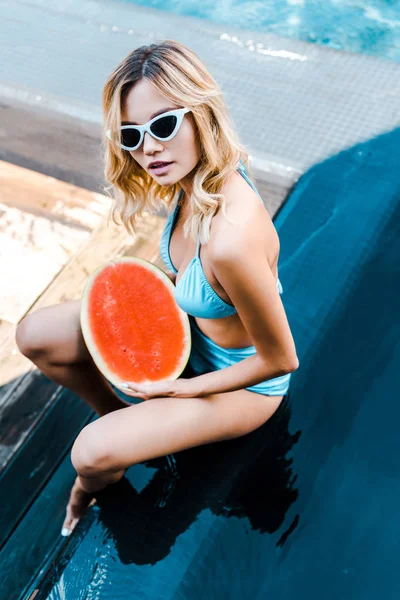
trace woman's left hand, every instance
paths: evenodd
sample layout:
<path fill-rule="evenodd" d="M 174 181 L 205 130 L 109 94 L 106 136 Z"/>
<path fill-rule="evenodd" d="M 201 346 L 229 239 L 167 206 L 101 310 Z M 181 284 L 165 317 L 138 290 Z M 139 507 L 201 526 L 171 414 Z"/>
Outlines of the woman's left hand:
<path fill-rule="evenodd" d="M 158 397 L 171 397 L 184 398 L 196 396 L 194 392 L 194 386 L 189 384 L 194 380 L 180 378 L 180 379 L 169 381 L 143 385 L 134 383 L 127 382 L 119 385 L 120 389 L 127 395 L 139 398 L 146 400 Z"/>

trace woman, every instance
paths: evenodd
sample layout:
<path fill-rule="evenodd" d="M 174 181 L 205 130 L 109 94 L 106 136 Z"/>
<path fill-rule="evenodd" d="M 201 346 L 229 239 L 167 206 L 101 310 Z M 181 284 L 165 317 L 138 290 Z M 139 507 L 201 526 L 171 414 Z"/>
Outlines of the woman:
<path fill-rule="evenodd" d="M 114 192 L 113 218 L 117 213 L 128 230 L 134 231 L 136 217 L 145 211 L 171 207 L 161 243 L 161 252 L 176 288 L 176 300 L 189 315 L 192 332 L 191 376 L 146 387 L 127 384 L 127 394 L 146 401 L 133 405 L 121 399 L 96 368 L 83 341 L 80 325 L 80 300 L 41 309 L 27 316 L 17 327 L 17 343 L 22 353 L 31 359 L 46 376 L 80 395 L 100 417 L 84 428 L 73 443 L 71 459 L 77 474 L 67 508 L 62 534 L 69 535 L 91 502 L 94 493 L 121 478 L 128 467 L 140 462 L 200 445 L 245 435 L 264 424 L 277 409 L 289 387 L 290 375 L 299 365 L 294 343 L 279 293 L 282 289 L 277 274 L 279 240 L 273 224 L 247 173 L 248 157 L 233 128 L 220 89 L 197 56 L 181 43 L 168 41 L 138 48 L 127 56 L 109 77 L 103 92 L 105 160 L 105 176 Z"/>

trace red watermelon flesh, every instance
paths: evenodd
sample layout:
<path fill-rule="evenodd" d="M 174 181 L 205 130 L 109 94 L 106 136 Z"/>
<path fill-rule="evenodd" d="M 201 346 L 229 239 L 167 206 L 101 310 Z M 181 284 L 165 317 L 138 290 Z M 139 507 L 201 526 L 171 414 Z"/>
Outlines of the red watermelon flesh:
<path fill-rule="evenodd" d="M 147 383 L 175 379 L 182 373 L 189 359 L 191 345 L 190 326 L 188 316 L 177 304 L 174 297 L 174 285 L 163 271 L 148 261 L 134 257 L 117 259 L 96 270 L 88 279 L 82 298 L 81 317 L 82 332 L 89 351 L 95 363 L 104 376 L 117 386 L 123 382 Z"/>

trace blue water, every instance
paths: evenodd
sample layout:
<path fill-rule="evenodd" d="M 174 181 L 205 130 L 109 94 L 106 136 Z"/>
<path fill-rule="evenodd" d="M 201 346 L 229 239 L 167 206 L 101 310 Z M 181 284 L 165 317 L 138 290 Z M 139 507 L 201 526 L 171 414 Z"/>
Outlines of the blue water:
<path fill-rule="evenodd" d="M 133 0 L 137 4 L 179 14 L 201 18 L 226 26 L 235 26 L 324 45 L 349 52 L 358 52 L 400 61 L 400 0 L 217 0 L 204 0 L 200 2 L 196 0 Z"/>
<path fill-rule="evenodd" d="M 251 434 L 232 440 L 201 446 L 131 466 L 122 480 L 96 493 L 96 505 L 56 559 L 35 600 L 331 600 L 396 600 L 400 598 L 399 558 L 400 550 L 400 445 L 399 441 L 400 333 L 398 302 L 400 291 L 400 128 L 345 150 L 308 170 L 299 180 L 274 219 L 281 246 L 279 273 L 285 293 L 282 297 L 301 365 L 294 373 L 290 392 L 271 419 Z M 56 482 L 64 479 L 61 466 L 41 495 L 51 500 Z M 1 600 L 13 600 L 11 596 L 0 593 Z"/>

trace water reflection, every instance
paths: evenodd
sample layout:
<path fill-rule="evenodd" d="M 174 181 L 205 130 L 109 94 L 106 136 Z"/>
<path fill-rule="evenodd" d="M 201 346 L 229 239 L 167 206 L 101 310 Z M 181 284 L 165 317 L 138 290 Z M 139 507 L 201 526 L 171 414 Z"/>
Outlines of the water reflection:
<path fill-rule="evenodd" d="M 99 519 L 109 532 L 122 563 L 154 564 L 168 555 L 178 536 L 190 527 L 202 510 L 208 508 L 214 515 L 225 518 L 236 517 L 247 518 L 252 529 L 264 533 L 274 533 L 281 527 L 288 509 L 297 497 L 296 478 L 292 468 L 292 459 L 288 455 L 300 436 L 300 431 L 293 434 L 289 433 L 290 391 L 276 413 L 266 424 L 250 434 L 237 439 L 206 445 L 147 462 L 146 466 L 153 469 L 151 478 L 140 492 L 135 486 L 135 466 L 130 470 L 120 482 L 97 493 L 97 505 L 100 510 Z M 277 543 L 281 543 L 287 535 L 286 531 Z M 293 522 L 288 528 L 293 531 Z"/>

